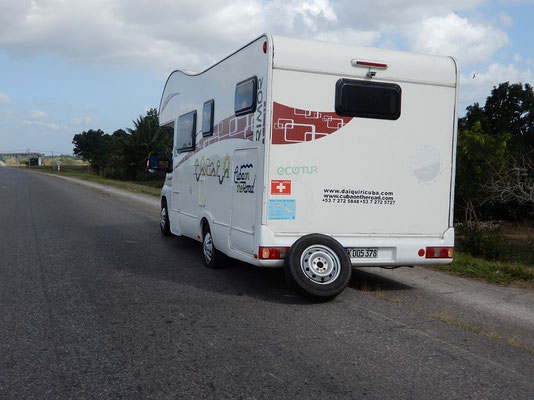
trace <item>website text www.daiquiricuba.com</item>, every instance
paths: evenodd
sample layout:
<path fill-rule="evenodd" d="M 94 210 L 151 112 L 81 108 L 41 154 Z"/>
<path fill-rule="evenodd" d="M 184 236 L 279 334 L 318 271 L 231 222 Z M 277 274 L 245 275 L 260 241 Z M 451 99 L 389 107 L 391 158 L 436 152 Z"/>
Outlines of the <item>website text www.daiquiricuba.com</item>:
<path fill-rule="evenodd" d="M 395 205 L 394 193 L 390 191 L 362 190 L 343 189 L 323 189 L 323 202 L 327 203 L 344 204 L 357 204 L 388 205 Z"/>

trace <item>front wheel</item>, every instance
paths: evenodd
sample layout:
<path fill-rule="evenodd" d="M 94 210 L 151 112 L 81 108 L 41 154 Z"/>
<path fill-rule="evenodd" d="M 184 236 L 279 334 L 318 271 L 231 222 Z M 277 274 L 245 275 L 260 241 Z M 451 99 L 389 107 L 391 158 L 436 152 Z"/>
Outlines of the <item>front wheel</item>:
<path fill-rule="evenodd" d="M 164 201 L 161 208 L 160 215 L 160 227 L 161 233 L 165 236 L 170 236 L 171 234 L 170 228 L 170 224 L 168 212 L 167 203 Z"/>
<path fill-rule="evenodd" d="M 324 301 L 332 299 L 343 291 L 350 281 L 352 273 L 352 268 L 349 258 L 340 243 L 331 237 L 320 234 L 309 234 L 298 239 L 289 250 L 285 259 L 284 270 L 286 278 L 290 286 L 302 296 L 318 301 Z"/>

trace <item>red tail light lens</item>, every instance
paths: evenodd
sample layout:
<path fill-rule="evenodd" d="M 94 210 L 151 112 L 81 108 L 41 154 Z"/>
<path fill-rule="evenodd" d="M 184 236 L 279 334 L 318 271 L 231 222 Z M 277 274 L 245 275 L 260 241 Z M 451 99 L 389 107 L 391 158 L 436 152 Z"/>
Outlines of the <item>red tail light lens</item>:
<path fill-rule="evenodd" d="M 289 248 L 287 247 L 259 247 L 259 258 L 262 259 L 284 259 Z"/>
<path fill-rule="evenodd" d="M 440 259 L 453 258 L 453 247 L 427 247 L 426 250 L 426 258 L 436 259 Z"/>

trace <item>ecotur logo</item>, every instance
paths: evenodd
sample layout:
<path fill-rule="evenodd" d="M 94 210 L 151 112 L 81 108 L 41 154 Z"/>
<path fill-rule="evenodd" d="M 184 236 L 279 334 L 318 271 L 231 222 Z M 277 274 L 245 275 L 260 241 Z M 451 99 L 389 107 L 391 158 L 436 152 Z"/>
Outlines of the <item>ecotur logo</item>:
<path fill-rule="evenodd" d="M 317 166 L 289 166 L 287 167 L 278 167 L 277 170 L 277 174 L 280 175 L 306 175 L 317 174 L 318 172 Z"/>

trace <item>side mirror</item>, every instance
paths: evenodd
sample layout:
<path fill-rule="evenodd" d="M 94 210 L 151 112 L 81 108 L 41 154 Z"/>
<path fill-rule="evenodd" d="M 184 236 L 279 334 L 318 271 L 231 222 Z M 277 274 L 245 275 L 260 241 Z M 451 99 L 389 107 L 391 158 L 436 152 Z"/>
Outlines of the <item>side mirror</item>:
<path fill-rule="evenodd" d="M 151 155 L 147 161 L 147 171 L 150 173 L 154 174 L 159 172 L 159 159 L 158 155 L 154 154 L 152 155 Z"/>
<path fill-rule="evenodd" d="M 156 174 L 162 172 L 168 173 L 172 172 L 172 160 L 164 159 L 159 159 L 159 156 L 155 154 L 152 154 L 147 161 L 147 170 L 149 173 Z"/>

